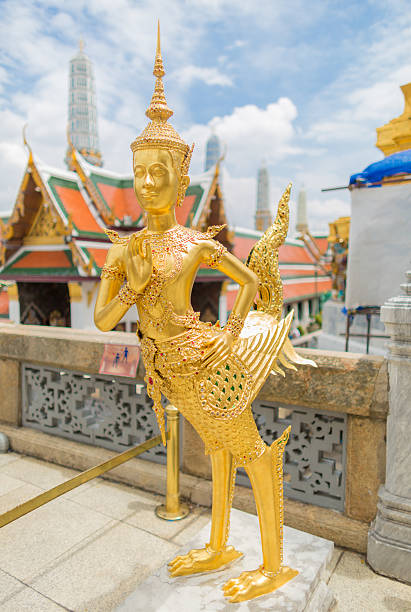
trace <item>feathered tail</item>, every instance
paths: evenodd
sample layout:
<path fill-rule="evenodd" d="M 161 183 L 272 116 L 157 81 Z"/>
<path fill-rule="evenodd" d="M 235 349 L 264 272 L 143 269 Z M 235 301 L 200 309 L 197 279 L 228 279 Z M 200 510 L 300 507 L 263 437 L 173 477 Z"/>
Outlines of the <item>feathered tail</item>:
<path fill-rule="evenodd" d="M 267 229 L 259 241 L 254 246 L 248 257 L 247 265 L 258 276 L 259 282 L 258 292 L 259 296 L 256 303 L 257 309 L 267 313 L 271 315 L 279 321 L 281 317 L 283 302 L 283 290 L 282 283 L 279 271 L 278 258 L 279 247 L 283 244 L 287 236 L 289 221 L 289 203 L 291 188 L 291 182 L 287 187 L 280 200 L 275 221 L 271 227 Z"/>
<path fill-rule="evenodd" d="M 278 255 L 280 246 L 284 243 L 287 235 L 289 223 L 289 202 L 292 183 L 289 183 L 279 202 L 276 219 L 272 226 L 268 228 L 259 241 L 255 244 L 248 257 L 247 266 L 254 271 L 259 280 L 258 291 L 258 297 L 256 301 L 256 309 L 270 315 L 279 322 L 281 320 L 283 304 L 283 287 L 279 269 Z M 309 365 L 316 367 L 315 362 L 303 358 L 297 354 L 287 335 L 282 344 L 278 356 L 278 361 L 284 366 L 290 369 L 296 369 L 293 364 Z M 272 369 L 272 373 L 284 374 L 280 367 L 275 363 Z M 288 330 L 291 324 L 291 317 L 287 317 L 288 325 Z"/>

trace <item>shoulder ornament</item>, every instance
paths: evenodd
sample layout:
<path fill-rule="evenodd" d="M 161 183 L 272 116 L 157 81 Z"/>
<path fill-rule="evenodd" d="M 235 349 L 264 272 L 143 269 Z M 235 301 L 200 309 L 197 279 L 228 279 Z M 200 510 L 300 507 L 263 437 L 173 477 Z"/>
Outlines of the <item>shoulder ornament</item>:
<path fill-rule="evenodd" d="M 215 246 L 214 250 L 211 255 L 208 256 L 204 263 L 211 268 L 217 268 L 225 255 L 228 251 L 227 248 L 217 241 L 213 241 Z"/>
<path fill-rule="evenodd" d="M 113 244 L 121 244 L 125 245 L 128 244 L 129 240 L 130 240 L 131 236 L 121 237 L 119 235 L 115 230 L 113 230 L 105 228 L 104 232 L 108 237 Z"/>
<path fill-rule="evenodd" d="M 215 225 L 208 227 L 208 229 L 203 234 L 203 239 L 206 239 L 213 238 L 223 229 L 227 226 L 227 224 L 223 224 L 221 225 Z"/>

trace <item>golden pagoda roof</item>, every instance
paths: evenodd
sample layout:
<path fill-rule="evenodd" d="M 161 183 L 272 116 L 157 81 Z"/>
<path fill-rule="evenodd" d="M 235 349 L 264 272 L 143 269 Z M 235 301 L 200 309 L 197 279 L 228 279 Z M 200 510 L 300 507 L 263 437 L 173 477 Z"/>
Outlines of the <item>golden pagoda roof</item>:
<path fill-rule="evenodd" d="M 404 111 L 400 116 L 393 119 L 381 127 L 377 128 L 377 139 L 376 146 L 387 156 L 404 150 L 411 149 L 411 83 L 401 86 L 404 97 Z"/>

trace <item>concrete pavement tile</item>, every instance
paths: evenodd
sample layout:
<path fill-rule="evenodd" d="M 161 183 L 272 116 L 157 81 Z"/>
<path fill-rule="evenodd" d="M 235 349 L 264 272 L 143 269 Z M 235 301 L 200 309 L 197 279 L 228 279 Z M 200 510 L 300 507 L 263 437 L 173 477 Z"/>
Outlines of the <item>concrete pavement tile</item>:
<path fill-rule="evenodd" d="M 327 565 L 326 570 L 326 575 L 324 579 L 327 581 L 329 580 L 337 565 L 344 551 L 340 548 L 338 547 L 334 547 L 331 558 Z"/>
<path fill-rule="evenodd" d="M 9 598 L 17 593 L 22 589 L 26 587 L 17 580 L 17 579 L 11 576 L 0 570 L 0 609 L 3 610 L 2 606 Z"/>
<path fill-rule="evenodd" d="M 4 495 L 20 487 L 26 483 L 24 481 L 14 477 L 9 476 L 3 472 L 0 472 L 0 496 Z"/>
<path fill-rule="evenodd" d="M 187 523 L 184 525 L 186 519 L 180 521 L 181 527 L 180 531 L 175 535 L 171 541 L 181 546 L 185 545 L 192 540 L 201 529 L 211 521 L 211 511 L 200 507 L 198 510 L 198 514 L 195 520 L 190 523 Z"/>
<path fill-rule="evenodd" d="M 85 508 L 68 500 L 56 499 L 11 523 L 0 530 L 0 568 L 26 582 L 29 578 L 39 574 L 42 568 L 51 561 L 109 522 L 108 517 Z"/>
<path fill-rule="evenodd" d="M 163 497 L 142 491 L 126 485 L 100 481 L 97 485 L 74 498 L 75 502 L 111 517 L 147 531 L 165 539 L 171 539 L 183 529 L 197 519 L 202 510 L 194 507 L 190 515 L 181 521 L 166 521 L 157 517 L 155 513 L 155 507 L 165 502 Z"/>
<path fill-rule="evenodd" d="M 41 488 L 22 482 L 21 481 L 21 486 L 12 490 L 8 493 L 3 495 L 0 486 L 0 514 L 1 514 L 30 499 L 44 492 Z M 0 482 L 1 480 L 1 473 L 0 475 Z"/>
<path fill-rule="evenodd" d="M 376 574 L 365 564 L 364 557 L 356 553 L 345 551 L 342 556 L 329 582 L 329 586 L 337 600 L 337 612 L 388 612 L 411 612 L 411 586 L 399 582 Z"/>
<path fill-rule="evenodd" d="M 152 494 L 141 491 L 129 486 L 100 480 L 95 486 L 85 491 L 79 493 L 72 499 L 77 503 L 102 513 L 114 519 L 122 520 L 140 510 L 154 511 L 155 506 L 160 502 L 160 497 Z"/>
<path fill-rule="evenodd" d="M 24 586 L 20 592 L 9 599 L 1 605 L 1 612 L 56 612 L 66 609 L 28 587 Z"/>
<path fill-rule="evenodd" d="M 51 568 L 30 583 L 35 589 L 64 606 L 77 612 L 108 612 L 114 609 L 153 571 L 176 554 L 179 547 L 153 535 L 118 521 L 112 521 L 108 524 L 58 559 Z"/>
<path fill-rule="evenodd" d="M 2 470 L 3 466 L 4 466 L 9 463 L 20 459 L 21 457 L 22 459 L 22 455 L 12 452 L 9 452 L 5 453 L 0 453 L 0 471 Z"/>
<path fill-rule="evenodd" d="M 9 476 L 16 478 L 45 489 L 49 489 L 79 473 L 77 471 L 30 457 L 23 457 L 18 461 L 14 461 L 7 464 L 2 468 L 1 472 Z"/>
<path fill-rule="evenodd" d="M 168 521 L 157 517 L 154 512 L 154 509 L 157 505 L 165 503 L 164 497 L 160 497 L 156 502 L 153 508 L 139 507 L 135 513 L 124 519 L 127 523 L 143 529 L 165 539 L 181 544 L 181 542 L 176 539 L 180 533 L 184 532 L 192 526 L 195 533 L 204 525 L 201 519 L 201 515 L 204 509 L 197 506 L 191 506 L 189 515 L 182 520 L 172 521 Z M 198 527 L 194 527 L 198 524 Z"/>

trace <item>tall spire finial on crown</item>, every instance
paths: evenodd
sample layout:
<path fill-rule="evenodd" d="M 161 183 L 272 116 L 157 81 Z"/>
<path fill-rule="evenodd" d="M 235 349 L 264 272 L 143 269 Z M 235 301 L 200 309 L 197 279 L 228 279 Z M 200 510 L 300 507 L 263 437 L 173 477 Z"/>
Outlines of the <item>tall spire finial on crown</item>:
<path fill-rule="evenodd" d="M 160 21 L 158 20 L 157 42 L 155 62 L 154 66 L 153 75 L 159 78 L 163 77 L 165 74 L 161 53 L 160 34 Z"/>
<path fill-rule="evenodd" d="M 158 20 L 157 46 L 153 74 L 156 78 L 154 92 L 149 106 L 146 112 L 147 117 L 154 121 L 165 121 L 173 115 L 173 111 L 167 106 L 162 78 L 165 74 L 161 53 L 160 38 L 160 23 Z"/>

